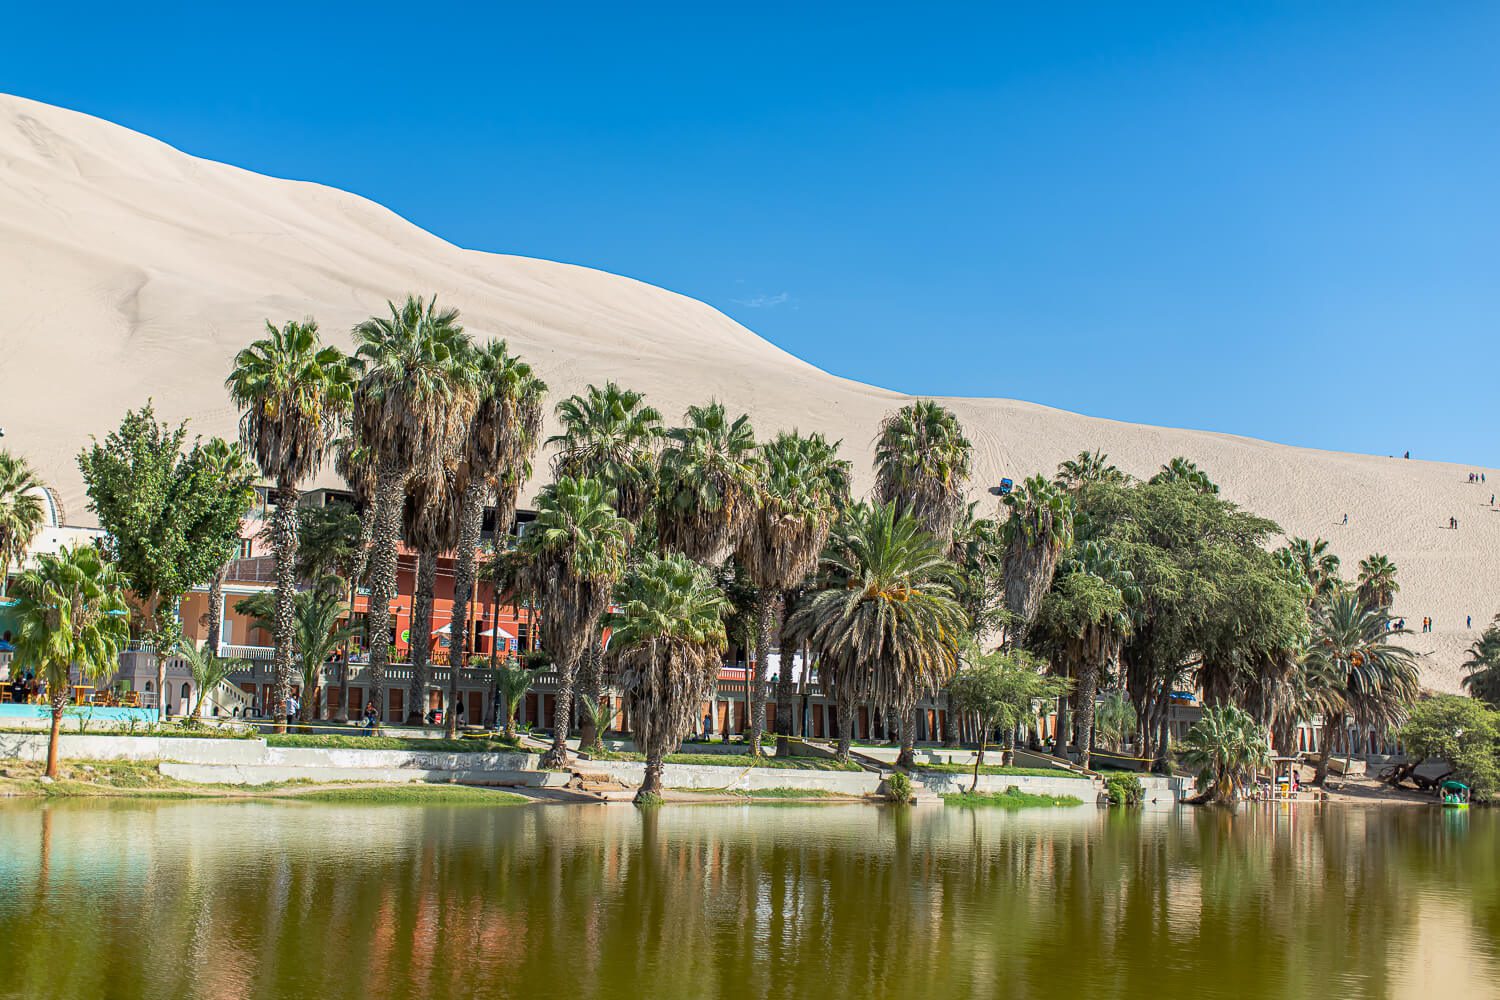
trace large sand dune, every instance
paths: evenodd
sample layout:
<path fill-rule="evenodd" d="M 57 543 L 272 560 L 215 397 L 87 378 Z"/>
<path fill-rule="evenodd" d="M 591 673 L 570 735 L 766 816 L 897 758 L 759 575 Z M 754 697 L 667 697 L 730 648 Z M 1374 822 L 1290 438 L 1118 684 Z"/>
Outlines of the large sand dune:
<path fill-rule="evenodd" d="M 152 396 L 163 415 L 190 418 L 197 432 L 233 435 L 237 418 L 221 386 L 232 353 L 262 332 L 264 322 L 313 315 L 335 338 L 406 291 L 439 294 L 478 336 L 503 336 L 537 366 L 558 394 L 610 378 L 646 391 L 669 417 L 712 395 L 751 412 L 760 434 L 795 426 L 843 437 L 865 487 L 870 481 L 870 443 L 879 419 L 908 397 L 833 376 L 785 353 L 704 303 L 626 278 L 576 266 L 458 249 L 366 199 L 314 184 L 275 179 L 190 156 L 151 138 L 89 116 L 0 94 L 0 419 L 6 446 L 27 455 L 60 493 L 72 522 L 90 522 L 74 457 L 92 434 L 104 435 L 127 409 Z M 1220 434 L 1132 425 L 1002 399 L 952 399 L 977 450 L 976 494 L 999 479 L 1044 471 L 1083 449 L 1102 448 L 1126 471 L 1144 475 L 1175 454 L 1188 455 L 1209 471 L 1229 498 L 1278 521 L 1289 534 L 1327 537 L 1349 568 L 1365 553 L 1383 551 L 1399 564 L 1402 589 L 1395 609 L 1413 622 L 1430 613 L 1438 631 L 1412 639 L 1432 688 L 1455 689 L 1469 614 L 1478 628 L 1500 607 L 1500 512 L 1488 504 L 1500 481 L 1470 486 L 1466 467 L 1301 449 Z"/>

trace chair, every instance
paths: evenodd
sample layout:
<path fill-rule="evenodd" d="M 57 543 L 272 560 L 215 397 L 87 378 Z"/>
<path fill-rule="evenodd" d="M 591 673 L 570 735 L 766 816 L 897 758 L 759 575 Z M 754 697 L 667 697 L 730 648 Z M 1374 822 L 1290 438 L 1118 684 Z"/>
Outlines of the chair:
<path fill-rule="evenodd" d="M 120 703 L 123 707 L 136 708 L 141 707 L 140 696 L 139 692 L 132 690 L 123 694 Z"/>

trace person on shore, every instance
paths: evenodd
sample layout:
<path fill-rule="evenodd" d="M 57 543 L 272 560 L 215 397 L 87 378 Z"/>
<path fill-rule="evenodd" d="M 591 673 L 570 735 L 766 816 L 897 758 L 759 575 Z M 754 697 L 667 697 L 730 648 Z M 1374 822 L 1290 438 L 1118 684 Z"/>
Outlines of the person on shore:
<path fill-rule="evenodd" d="M 291 726 L 296 721 L 299 711 L 300 706 L 295 695 L 288 695 L 285 704 L 285 714 L 287 726 Z"/>
<path fill-rule="evenodd" d="M 369 734 L 374 735 L 378 723 L 378 714 L 375 706 L 373 702 L 366 702 L 363 712 L 363 724 Z"/>

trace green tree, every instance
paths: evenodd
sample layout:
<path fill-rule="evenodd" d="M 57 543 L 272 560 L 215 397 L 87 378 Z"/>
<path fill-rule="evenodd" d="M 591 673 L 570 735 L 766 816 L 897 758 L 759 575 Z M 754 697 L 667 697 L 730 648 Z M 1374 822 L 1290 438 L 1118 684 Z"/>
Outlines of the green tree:
<path fill-rule="evenodd" d="M 1466 673 L 1462 680 L 1463 687 L 1474 697 L 1483 701 L 1493 708 L 1500 707 L 1500 615 L 1496 617 L 1469 647 L 1463 666 Z"/>
<path fill-rule="evenodd" d="M 359 576 L 364 560 L 363 518 L 352 505 L 336 499 L 322 505 L 298 508 L 298 576 L 305 581 L 327 583 L 336 579 L 344 582 L 346 589 L 345 600 L 348 608 L 353 609 Z M 338 721 L 347 721 L 351 645 L 354 634 L 352 630 L 345 639 L 339 674 L 340 695 Z"/>
<path fill-rule="evenodd" d="M 1101 739 L 1117 752 L 1121 750 L 1125 742 L 1138 731 L 1138 716 L 1132 703 L 1122 691 L 1113 690 L 1106 693 L 1097 706 L 1095 718 L 1095 729 Z"/>
<path fill-rule="evenodd" d="M 249 665 L 246 661 L 236 658 L 220 657 L 207 642 L 201 647 L 190 641 L 184 639 L 179 641 L 174 651 L 175 655 L 184 661 L 188 668 L 193 683 L 194 699 L 191 711 L 185 714 L 192 718 L 201 717 L 204 703 L 210 694 L 235 671 L 246 669 Z"/>
<path fill-rule="evenodd" d="M 1150 481 L 1157 484 L 1174 482 L 1184 484 L 1201 492 L 1215 494 L 1219 493 L 1219 488 L 1206 473 L 1193 462 L 1181 456 L 1172 459 L 1161 467 Z"/>
<path fill-rule="evenodd" d="M 210 476 L 226 483 L 242 483 L 252 481 L 254 474 L 249 458 L 241 448 L 214 437 L 204 445 L 204 456 Z M 209 649 L 217 654 L 220 650 L 224 603 L 223 587 L 230 569 L 240 552 L 238 544 L 225 560 L 214 572 L 209 582 L 206 642 Z"/>
<path fill-rule="evenodd" d="M 452 467 L 446 467 L 409 481 L 403 515 L 403 537 L 418 555 L 410 623 L 410 660 L 412 671 L 406 702 L 406 725 L 422 725 L 431 681 L 434 594 L 439 556 L 457 546 L 460 533 L 457 473 Z M 450 650 L 456 650 L 451 641 L 450 625 Z M 455 663 L 463 663 L 460 654 Z"/>
<path fill-rule="evenodd" d="M 736 558 L 756 590 L 756 652 L 753 670 L 746 674 L 750 713 L 749 754 L 760 757 L 766 718 L 765 689 L 776 609 L 785 592 L 800 585 L 816 567 L 837 513 L 847 502 L 849 464 L 837 458 L 838 444 L 829 445 L 820 435 L 804 436 L 795 431 L 781 434 L 762 446 L 760 465 L 764 473 L 756 494 L 756 507 L 736 551 Z M 793 664 L 792 648 L 783 648 L 778 688 L 785 678 L 786 701 L 790 703 L 790 674 Z M 791 706 L 778 707 L 778 730 L 788 736 Z"/>
<path fill-rule="evenodd" d="M 1315 599 L 1325 598 L 1341 585 L 1339 557 L 1330 551 L 1329 542 L 1321 538 L 1310 540 L 1294 536 L 1287 548 L 1291 561 L 1299 568 L 1311 587 Z"/>
<path fill-rule="evenodd" d="M 82 679 L 97 682 L 118 670 L 118 656 L 129 640 L 125 577 L 94 546 L 80 543 L 54 554 L 38 554 L 34 567 L 20 574 L 14 590 L 18 603 L 16 610 L 15 662 L 32 668 L 46 684 L 52 716 L 45 775 L 56 778 L 58 765 L 58 734 L 70 693 L 70 674 L 75 668 Z"/>
<path fill-rule="evenodd" d="M 361 376 L 354 393 L 353 420 L 358 446 L 366 450 L 374 464 L 373 516 L 368 577 L 369 596 L 367 626 L 370 655 L 370 698 L 383 714 L 391 628 L 390 605 L 395 596 L 399 536 L 408 483 L 415 477 L 437 475 L 456 428 L 469 424 L 474 398 L 466 378 L 470 370 L 464 363 L 471 346 L 454 310 L 439 310 L 436 301 L 409 295 L 402 304 L 388 303 L 389 316 L 368 319 L 355 328 L 356 359 Z"/>
<path fill-rule="evenodd" d="M 1361 601 L 1368 607 L 1389 610 L 1400 588 L 1397 582 L 1397 566 L 1385 556 L 1380 554 L 1372 554 L 1360 562 L 1357 593 Z"/>
<path fill-rule="evenodd" d="M 106 554 L 129 582 L 147 620 L 146 636 L 158 650 L 170 650 L 181 634 L 177 613 L 182 595 L 195 586 L 207 585 L 240 544 L 241 522 L 255 499 L 253 484 L 248 469 L 237 480 L 223 480 L 223 469 L 211 455 L 228 446 L 196 440 L 184 451 L 187 440 L 186 422 L 175 427 L 158 422 L 150 402 L 143 408 L 127 413 L 119 428 L 81 452 L 78 459 L 92 508 L 107 533 Z M 159 655 L 157 688 L 164 696 L 165 662 Z M 159 710 L 165 716 L 166 700 L 162 695 Z"/>
<path fill-rule="evenodd" d="M 876 444 L 875 463 L 876 479 L 874 495 L 879 503 L 895 503 L 899 512 L 912 516 L 932 535 L 945 543 L 950 542 L 961 510 L 972 463 L 972 446 L 955 414 L 933 400 L 918 400 L 893 412 L 882 421 Z"/>
<path fill-rule="evenodd" d="M 849 509 L 834 532 L 823 558 L 823 570 L 814 591 L 794 615 L 793 632 L 806 638 L 820 658 L 820 675 L 832 683 L 840 718 L 839 758 L 848 759 L 855 707 L 861 702 L 908 721 L 919 698 L 940 691 L 957 669 L 960 648 L 968 636 L 968 622 L 950 584 L 955 571 L 942 546 L 910 515 L 898 515 L 895 504 L 860 505 Z M 903 725 L 899 766 L 910 767 L 914 762 L 915 726 Z"/>
<path fill-rule="evenodd" d="M 1108 460 L 1108 455 L 1097 449 L 1091 452 L 1083 451 L 1074 459 L 1065 460 L 1060 464 L 1053 483 L 1076 495 L 1091 484 L 1102 483 L 1120 484 L 1126 481 L 1125 475 Z"/>
<path fill-rule="evenodd" d="M 1180 752 L 1180 760 L 1184 767 L 1198 772 L 1198 785 L 1203 801 L 1233 803 L 1252 781 L 1257 770 L 1269 766 L 1271 751 L 1265 731 L 1249 714 L 1232 705 L 1208 706 L 1199 720 L 1189 729 Z"/>
<path fill-rule="evenodd" d="M 617 590 L 618 611 L 608 617 L 635 743 L 647 757 L 645 779 L 635 798 L 638 804 L 658 800 L 662 792 L 664 757 L 677 749 L 693 727 L 704 700 L 712 693 L 727 640 L 723 620 L 729 606 L 706 569 L 680 554 L 659 557 L 649 553 L 625 574 Z"/>
<path fill-rule="evenodd" d="M 1469 786 L 1475 800 L 1488 800 L 1500 792 L 1500 714 L 1473 699 L 1449 695 L 1442 695 L 1424 699 L 1413 706 L 1408 720 L 1401 730 L 1401 739 L 1409 756 L 1443 760 L 1452 767 L 1457 777 Z"/>
<path fill-rule="evenodd" d="M 756 514 L 756 490 L 762 474 L 759 451 L 748 415 L 730 419 L 723 404 L 715 401 L 703 406 L 689 406 L 684 424 L 666 431 L 666 443 L 660 457 L 656 522 L 662 552 L 681 552 L 707 566 L 717 566 L 731 554 Z"/>
<path fill-rule="evenodd" d="M 25 459 L 0 449 L 0 595 L 5 595 L 10 568 L 22 566 L 26 554 L 45 522 L 45 511 L 42 499 L 38 494 L 45 487 Z"/>
<path fill-rule="evenodd" d="M 294 595 L 293 608 L 295 661 L 298 667 L 301 681 L 300 719 L 306 721 L 318 717 L 322 669 L 332 654 L 348 637 L 349 631 L 339 623 L 349 613 L 342 597 L 345 587 L 343 579 L 333 577 L 317 581 L 311 589 L 299 591 Z M 275 594 L 263 592 L 245 597 L 236 603 L 236 610 L 254 619 L 256 627 L 267 628 L 277 612 Z"/>
<path fill-rule="evenodd" d="M 1041 662 L 1022 650 L 1000 650 L 980 656 L 970 652 L 968 665 L 954 676 L 948 686 L 951 707 L 959 712 L 968 713 L 976 718 L 979 740 L 971 792 L 976 792 L 989 737 L 997 728 L 1009 734 L 1024 722 L 1035 718 L 1037 702 L 1062 695 L 1068 683 L 1064 679 L 1044 676 L 1040 670 Z"/>
<path fill-rule="evenodd" d="M 537 515 L 520 543 L 528 580 L 525 588 L 538 596 L 545 613 L 540 623 L 543 645 L 556 664 L 559 677 L 551 748 L 543 758 L 542 767 L 559 767 L 567 762 L 566 741 L 579 660 L 609 605 L 611 591 L 625 569 L 626 557 L 633 531 L 631 525 L 614 510 L 608 490 L 596 480 L 563 477 L 545 487 L 539 497 Z"/>
<path fill-rule="evenodd" d="M 512 661 L 492 669 L 494 689 L 498 703 L 502 708 L 502 725 L 506 739 L 515 740 L 517 736 L 516 723 L 516 716 L 523 700 L 532 683 L 533 672 L 519 662 Z"/>
<path fill-rule="evenodd" d="M 267 321 L 266 336 L 238 352 L 226 382 L 232 401 L 241 410 L 240 439 L 274 489 L 271 498 L 275 508 L 268 529 L 275 562 L 276 611 L 271 628 L 274 644 L 273 698 L 279 706 L 286 700 L 291 682 L 293 631 L 292 603 L 297 584 L 296 569 L 298 485 L 319 470 L 353 397 L 353 370 L 341 350 L 323 343 L 315 320 L 289 321 L 279 328 Z"/>
<path fill-rule="evenodd" d="M 1004 542 L 1003 572 L 1006 607 L 1011 617 L 1007 645 L 1014 645 L 1023 640 L 1038 611 L 1044 596 L 1050 588 L 1060 559 L 1073 540 L 1073 514 L 1070 494 L 1041 476 L 1034 476 L 1019 484 L 1002 499 L 1009 513 L 1003 527 Z"/>

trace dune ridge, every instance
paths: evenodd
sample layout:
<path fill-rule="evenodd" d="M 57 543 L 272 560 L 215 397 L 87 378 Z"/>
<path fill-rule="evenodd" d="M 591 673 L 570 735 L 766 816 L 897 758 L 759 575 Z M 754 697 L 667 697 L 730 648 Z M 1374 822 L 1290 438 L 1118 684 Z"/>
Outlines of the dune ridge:
<path fill-rule="evenodd" d="M 6 446 L 28 456 L 60 494 L 72 523 L 91 523 L 74 457 L 91 436 L 107 434 L 125 411 L 152 396 L 163 417 L 189 417 L 196 433 L 234 435 L 237 417 L 221 385 L 233 353 L 261 332 L 266 321 L 314 315 L 330 338 L 347 346 L 351 326 L 407 292 L 433 293 L 461 310 L 466 327 L 478 337 L 503 336 L 544 375 L 556 398 L 608 378 L 645 391 L 670 419 L 710 395 L 751 413 L 760 435 L 795 426 L 844 439 L 861 491 L 871 484 L 871 443 L 880 417 L 911 397 L 829 374 L 776 347 L 705 303 L 635 280 L 579 266 L 457 248 L 367 199 L 323 185 L 274 178 L 188 155 L 160 141 L 88 115 L 0 94 L 0 340 L 0 419 Z M 1277 521 L 1290 534 L 1327 537 L 1351 575 L 1360 557 L 1379 550 L 1399 564 L 1401 589 L 1394 608 L 1414 626 L 1424 614 L 1436 618 L 1436 632 L 1411 637 L 1433 690 L 1457 690 L 1463 650 L 1500 606 L 1499 511 L 1488 503 L 1500 486 L 1491 469 L 1297 448 L 1226 434 L 1146 426 L 1089 417 L 1012 399 L 948 399 L 976 445 L 975 499 L 1000 478 L 1046 472 L 1083 449 L 1101 448 L 1125 471 L 1144 476 L 1175 455 L 1186 455 L 1208 470 L 1228 498 Z M 1467 483 L 1470 470 L 1488 474 L 1484 487 Z"/>

